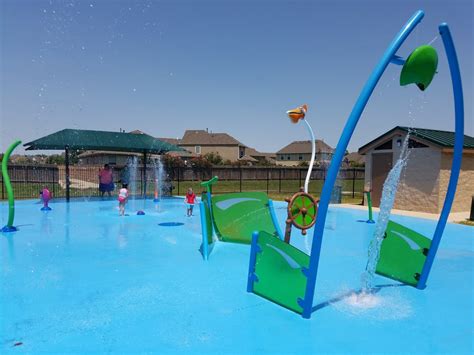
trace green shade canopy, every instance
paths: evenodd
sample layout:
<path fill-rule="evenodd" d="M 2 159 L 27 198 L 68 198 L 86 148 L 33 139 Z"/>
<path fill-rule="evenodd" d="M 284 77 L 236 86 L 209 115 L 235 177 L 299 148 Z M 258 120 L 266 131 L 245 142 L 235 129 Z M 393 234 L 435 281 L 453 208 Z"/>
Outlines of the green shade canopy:
<path fill-rule="evenodd" d="M 94 150 L 155 153 L 159 154 L 171 151 L 184 151 L 184 149 L 172 144 L 157 139 L 145 134 L 140 134 L 116 132 L 87 130 L 65 129 L 25 144 L 26 150 L 62 150 L 67 147 L 72 150 Z"/>
<path fill-rule="evenodd" d="M 400 75 L 400 85 L 403 86 L 414 83 L 423 91 L 429 86 L 436 72 L 438 61 L 438 56 L 436 50 L 432 47 L 428 45 L 424 45 L 415 49 L 406 60 Z"/>

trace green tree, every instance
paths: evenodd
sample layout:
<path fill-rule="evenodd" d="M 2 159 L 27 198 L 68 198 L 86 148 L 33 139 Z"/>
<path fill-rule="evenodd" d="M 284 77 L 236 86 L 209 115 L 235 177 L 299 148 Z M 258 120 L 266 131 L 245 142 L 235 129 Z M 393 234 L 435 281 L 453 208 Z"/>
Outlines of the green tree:
<path fill-rule="evenodd" d="M 183 160 L 179 157 L 168 154 L 164 154 L 162 157 L 162 160 L 165 167 L 168 168 L 182 167 L 185 165 L 184 164 Z"/>
<path fill-rule="evenodd" d="M 51 155 L 46 158 L 46 162 L 47 164 L 58 165 L 63 165 L 65 164 L 65 160 L 64 153 L 62 154 L 53 154 Z"/>
<path fill-rule="evenodd" d="M 223 161 L 222 157 L 218 154 L 220 153 L 212 152 L 208 152 L 210 153 L 206 153 L 203 157 L 205 159 L 210 163 L 213 165 L 222 165 Z"/>
<path fill-rule="evenodd" d="M 208 160 L 201 156 L 199 156 L 191 159 L 191 165 L 193 169 L 207 169 L 212 167 L 212 165 Z"/>

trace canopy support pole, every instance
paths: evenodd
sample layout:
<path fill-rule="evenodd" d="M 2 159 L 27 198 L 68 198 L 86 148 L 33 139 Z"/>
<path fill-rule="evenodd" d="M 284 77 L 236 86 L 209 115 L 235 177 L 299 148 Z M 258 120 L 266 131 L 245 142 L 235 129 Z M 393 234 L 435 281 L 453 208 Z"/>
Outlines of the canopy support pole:
<path fill-rule="evenodd" d="M 65 173 L 66 193 L 66 202 L 69 202 L 70 200 L 70 178 L 69 159 L 69 147 L 67 144 L 65 147 Z"/>
<path fill-rule="evenodd" d="M 145 150 L 143 153 L 143 168 L 144 166 L 143 175 L 143 185 L 142 183 L 143 189 L 142 188 L 143 193 L 143 196 L 146 200 L 147 184 L 147 153 Z"/>

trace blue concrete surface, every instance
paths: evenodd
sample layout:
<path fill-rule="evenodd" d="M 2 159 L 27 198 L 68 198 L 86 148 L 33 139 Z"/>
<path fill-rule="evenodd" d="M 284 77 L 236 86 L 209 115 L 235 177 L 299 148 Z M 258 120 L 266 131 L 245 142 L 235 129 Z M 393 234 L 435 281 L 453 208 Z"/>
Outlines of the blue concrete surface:
<path fill-rule="evenodd" d="M 63 202 L 52 203 L 50 212 L 40 212 L 41 205 L 35 201 L 17 201 L 15 223 L 20 232 L 0 234 L 0 353 L 123 353 L 127 352 L 164 353 L 190 352 L 195 353 L 313 353 L 317 352 L 364 353 L 373 352 L 382 353 L 473 353 L 473 300 L 474 228 L 448 223 L 426 290 L 421 291 L 378 276 L 376 283 L 383 286 L 374 296 L 361 296 L 355 293 L 360 287 L 360 278 L 366 264 L 368 245 L 375 225 L 357 222 L 367 218 L 367 212 L 336 207 L 329 210 L 314 304 L 318 309 L 309 320 L 245 291 L 250 246 L 218 242 L 206 263 L 198 250 L 201 243 L 199 209 L 194 210 L 195 216 L 188 218 L 183 200 L 169 199 L 159 203 L 136 201 L 135 210 L 128 204 L 126 217 L 118 217 L 117 201 L 74 201 L 68 205 Z M 435 221 L 393 215 L 393 220 L 431 237 L 435 227 Z M 304 251 L 310 250 L 311 241 L 294 232 L 292 242 Z M 285 203 L 275 202 L 276 213 L 282 227 L 285 219 Z M 3 202 L 0 206 L 0 225 L 6 224 L 8 206 Z M 171 222 L 184 223 L 173 227 L 158 224 Z M 146 215 L 136 216 L 137 209 L 145 209 Z"/>

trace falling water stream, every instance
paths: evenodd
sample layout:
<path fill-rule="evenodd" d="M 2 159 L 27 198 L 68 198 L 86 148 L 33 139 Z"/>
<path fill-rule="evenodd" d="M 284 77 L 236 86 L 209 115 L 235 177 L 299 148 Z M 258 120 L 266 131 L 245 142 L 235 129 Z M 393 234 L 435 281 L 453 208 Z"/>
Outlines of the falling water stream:
<path fill-rule="evenodd" d="M 131 203 L 131 207 L 134 212 L 136 209 L 136 205 L 135 201 L 137 192 L 137 179 L 138 161 L 138 157 L 134 156 L 128 159 L 127 165 L 129 173 L 129 192 Z"/>
<path fill-rule="evenodd" d="M 161 156 L 157 157 L 159 158 L 153 160 L 154 167 L 155 181 L 155 191 L 154 202 L 158 202 L 157 203 L 158 210 L 160 210 L 160 202 L 162 198 L 163 194 L 163 183 L 165 179 L 165 173 L 163 165 L 161 158 Z"/>
<path fill-rule="evenodd" d="M 408 143 L 410 134 L 407 134 L 404 140 L 401 148 L 400 155 L 397 161 L 390 171 L 384 183 L 383 187 L 379 213 L 373 237 L 369 247 L 369 251 L 368 260 L 365 272 L 362 275 L 362 290 L 368 294 L 373 287 L 373 281 L 376 267 L 380 254 L 380 249 L 384 234 L 386 230 L 395 199 L 398 185 L 400 180 L 401 172 L 407 163 L 409 155 Z"/>

